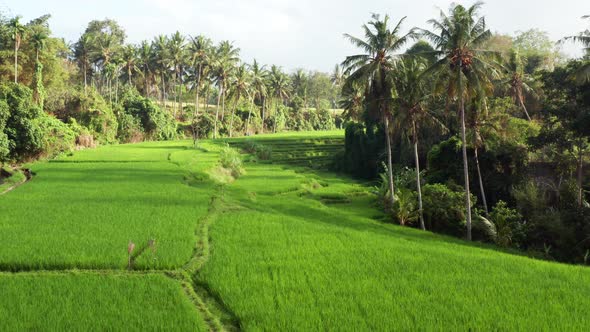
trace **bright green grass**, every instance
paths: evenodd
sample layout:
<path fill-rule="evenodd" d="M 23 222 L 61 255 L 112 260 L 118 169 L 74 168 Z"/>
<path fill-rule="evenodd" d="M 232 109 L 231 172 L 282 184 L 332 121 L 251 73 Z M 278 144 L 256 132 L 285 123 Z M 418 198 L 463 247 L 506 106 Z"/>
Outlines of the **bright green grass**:
<path fill-rule="evenodd" d="M 0 198 L 0 268 L 4 270 L 86 268 L 124 268 L 127 264 L 127 246 L 129 241 L 136 243 L 138 252 L 151 238 L 156 240 L 156 251 L 147 250 L 136 259 L 135 268 L 172 268 L 181 266 L 191 258 L 196 240 L 195 230 L 199 220 L 206 214 L 212 189 L 211 183 L 204 181 L 197 185 L 188 185 L 184 179 L 192 173 L 202 172 L 217 162 L 217 153 L 211 152 L 207 153 L 190 148 L 190 142 L 163 142 L 103 147 L 98 149 L 76 152 L 74 156 L 62 158 L 56 161 L 34 164 L 32 168 L 36 175 L 33 180 Z"/>
<path fill-rule="evenodd" d="M 218 208 L 222 211 L 211 227 L 212 256 L 198 277 L 220 298 L 238 319 L 245 330 L 503 330 L 587 330 L 590 324 L 590 271 L 585 268 L 538 261 L 445 237 L 381 223 L 382 215 L 370 204 L 373 200 L 366 188 L 347 179 L 324 173 L 296 172 L 278 165 L 247 164 L 247 174 L 225 189 L 225 202 Z"/>
<path fill-rule="evenodd" d="M 204 174 L 217 163 L 219 141 L 201 143 L 209 152 L 192 149 L 189 142 L 169 142 L 114 146 L 74 153 L 55 162 L 33 164 L 36 177 L 26 184 L 0 198 L 0 270 L 87 268 L 124 269 L 127 261 L 127 244 L 130 239 L 140 246 L 155 237 L 158 246 L 155 254 L 148 250 L 137 259 L 135 269 L 171 269 L 183 266 L 194 253 L 197 227 L 207 220 L 213 224 L 205 235 L 212 254 L 197 275 L 200 295 L 209 292 L 224 308 L 219 309 L 246 330 L 536 330 L 586 330 L 590 323 L 590 272 L 583 268 L 537 261 L 449 238 L 382 223 L 383 217 L 367 187 L 348 178 L 290 166 L 288 156 L 276 163 L 246 163 L 246 175 L 222 189 L 223 199 L 211 200 L 220 191 Z M 114 271 L 0 274 L 0 330 L 205 330 L 204 322 L 179 282 L 159 274 L 139 274 Z M 260 142 L 287 151 L 311 144 L 311 150 L 328 154 L 335 152 L 319 143 L 342 139 L 342 131 L 313 133 L 290 133 L 257 138 Z"/>
<path fill-rule="evenodd" d="M 141 275 L 123 276 L 78 274 L 12 275 L 0 274 L 0 331 L 97 331 L 132 330 L 141 331 L 152 330 L 207 331 L 205 324 L 179 284 L 170 279 L 160 275 Z"/>

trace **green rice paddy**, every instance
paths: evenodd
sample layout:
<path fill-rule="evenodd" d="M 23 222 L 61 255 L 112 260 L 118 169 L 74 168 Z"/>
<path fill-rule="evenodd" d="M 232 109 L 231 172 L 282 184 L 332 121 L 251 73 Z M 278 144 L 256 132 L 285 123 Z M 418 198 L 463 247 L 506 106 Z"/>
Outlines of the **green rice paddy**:
<path fill-rule="evenodd" d="M 251 331 L 304 330 L 586 330 L 590 325 L 590 273 L 586 268 L 540 261 L 484 246 L 388 224 L 375 204 L 371 186 L 320 170 L 341 147 L 343 132 L 282 134 L 230 140 L 230 145 L 240 148 L 249 139 L 272 148 L 272 163 L 245 156 L 245 175 L 230 184 L 215 183 L 207 174 L 219 161 L 218 151 L 223 141 L 204 141 L 197 150 L 188 141 L 119 145 L 78 152 L 55 160 L 31 165 L 36 177 L 0 198 L 0 330 L 242 330 Z M 130 240 L 137 245 L 129 267 L 127 247 Z"/>

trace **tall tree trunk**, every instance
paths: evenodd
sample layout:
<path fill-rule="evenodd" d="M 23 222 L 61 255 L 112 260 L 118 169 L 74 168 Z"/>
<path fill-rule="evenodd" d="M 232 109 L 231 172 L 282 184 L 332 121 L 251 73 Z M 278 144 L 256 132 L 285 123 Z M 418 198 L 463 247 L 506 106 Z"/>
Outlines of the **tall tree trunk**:
<path fill-rule="evenodd" d="M 225 81 L 223 81 L 222 98 L 222 105 L 221 120 L 223 124 L 225 113 L 225 87 L 224 85 Z"/>
<path fill-rule="evenodd" d="M 254 98 L 253 96 L 250 101 L 250 104 L 248 116 L 245 129 L 245 135 L 248 136 L 249 136 L 249 126 L 251 119 L 252 108 L 254 108 L 255 107 Z"/>
<path fill-rule="evenodd" d="M 261 133 L 264 134 L 265 130 L 265 110 L 266 98 L 261 95 L 262 111 L 262 126 Z"/>
<path fill-rule="evenodd" d="M 582 185 L 583 179 L 583 149 L 579 146 L 578 157 L 577 177 L 578 195 L 578 207 L 582 208 L 583 204 L 583 189 Z"/>
<path fill-rule="evenodd" d="M 217 137 L 218 129 L 219 111 L 221 97 L 223 89 L 223 88 L 220 84 L 220 89 L 218 95 L 217 105 L 215 118 L 214 127 L 214 139 L 218 138 Z"/>
<path fill-rule="evenodd" d="M 87 93 L 87 65 L 85 61 L 83 65 L 84 77 L 84 90 L 85 96 Z"/>
<path fill-rule="evenodd" d="M 464 100 L 463 91 L 460 91 L 460 104 L 461 126 L 462 147 L 463 163 L 464 170 L 465 192 L 466 223 L 467 233 L 467 240 L 470 241 L 472 240 L 472 224 L 471 205 L 470 188 L 468 168 L 467 147 L 466 136 L 465 113 Z M 459 83 L 460 87 L 463 86 Z"/>
<path fill-rule="evenodd" d="M 199 114 L 199 97 L 200 77 L 201 65 L 199 65 L 199 71 L 195 87 L 195 111 L 193 121 L 193 136 L 194 144 L 196 145 L 198 138 L 198 128 L 197 123 Z"/>
<path fill-rule="evenodd" d="M 233 122 L 237 107 L 238 101 L 239 103 L 240 94 L 238 93 L 236 97 L 236 101 L 234 102 L 234 106 L 232 110 L 230 121 L 229 135 L 230 139 L 232 137 L 233 127 Z"/>
<path fill-rule="evenodd" d="M 420 228 L 423 230 L 426 230 L 424 221 L 423 210 L 423 205 L 421 185 L 420 172 L 420 165 L 418 149 L 418 145 L 417 130 L 415 121 L 412 121 L 413 129 L 414 152 L 416 171 L 416 182 L 418 195 L 419 215 Z"/>
<path fill-rule="evenodd" d="M 14 59 L 14 82 L 17 83 L 18 83 L 18 42 L 19 41 L 15 40 L 15 44 Z M 18 39 L 18 37 L 14 39 Z"/>
<path fill-rule="evenodd" d="M 528 121 L 531 121 L 531 117 L 530 117 L 527 109 L 525 105 L 522 97 L 520 97 L 519 100 L 520 105 L 524 112 L 525 112 L 526 118 L 527 116 Z"/>
<path fill-rule="evenodd" d="M 389 129 L 389 120 L 387 116 L 384 116 L 384 120 L 386 141 L 387 154 L 388 164 L 387 163 L 388 171 L 388 176 L 390 196 L 389 199 L 392 208 L 395 201 L 395 196 L 394 187 L 392 158 L 391 141 Z"/>
<path fill-rule="evenodd" d="M 479 181 L 480 190 L 482 198 L 482 203 L 484 207 L 484 211 L 487 217 L 489 216 L 489 212 L 486 195 L 485 192 L 483 181 L 481 173 L 479 160 L 478 153 L 478 148 L 474 149 L 476 165 Z"/>
<path fill-rule="evenodd" d="M 165 104 L 166 98 L 166 92 L 165 77 L 163 73 L 161 74 L 162 80 L 162 93 L 161 97 L 162 103 L 162 107 L 166 112 L 166 102 Z"/>

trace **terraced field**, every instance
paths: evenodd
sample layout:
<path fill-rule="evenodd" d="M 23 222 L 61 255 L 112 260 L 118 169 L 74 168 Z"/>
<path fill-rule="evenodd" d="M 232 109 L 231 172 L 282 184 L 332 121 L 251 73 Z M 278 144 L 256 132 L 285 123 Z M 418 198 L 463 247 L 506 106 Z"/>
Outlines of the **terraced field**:
<path fill-rule="evenodd" d="M 215 183 L 208 175 L 219 159 L 218 151 L 225 141 L 204 141 L 197 150 L 186 141 L 114 146 L 79 152 L 52 162 L 34 164 L 35 179 L 0 197 L 0 330 L 266 330 L 586 330 L 590 323 L 590 272 L 585 268 L 538 261 L 479 245 L 388 224 L 375 204 L 371 186 L 313 168 L 326 163 L 339 148 L 342 132 L 323 133 L 295 133 L 226 141 L 237 148 L 250 139 L 273 148 L 272 160 L 264 162 L 245 156 L 245 174 L 232 183 Z M 137 245 L 129 265 L 127 248 L 130 240 Z"/>
<path fill-rule="evenodd" d="M 258 136 L 254 139 L 242 138 L 227 141 L 233 146 L 238 148 L 242 148 L 249 142 L 254 141 L 258 143 L 271 148 L 272 152 L 272 162 L 278 164 L 283 164 L 295 166 L 304 166 L 319 169 L 324 169 L 333 162 L 335 154 L 344 150 L 344 140 L 342 131 L 333 131 L 331 132 L 299 133 L 295 132 L 286 134 L 276 135 L 264 135 Z"/>

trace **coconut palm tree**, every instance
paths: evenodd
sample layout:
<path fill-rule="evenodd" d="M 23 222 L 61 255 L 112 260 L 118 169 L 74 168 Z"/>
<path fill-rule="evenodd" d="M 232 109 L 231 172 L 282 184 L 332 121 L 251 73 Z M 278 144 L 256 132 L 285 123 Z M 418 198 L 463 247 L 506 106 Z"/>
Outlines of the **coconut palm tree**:
<path fill-rule="evenodd" d="M 230 81 L 231 85 L 230 93 L 234 96 L 234 104 L 233 106 L 230 120 L 229 135 L 230 139 L 232 136 L 233 126 L 233 122 L 238 103 L 241 97 L 250 94 L 251 80 L 250 74 L 246 65 L 242 64 L 237 67 L 233 76 Z"/>
<path fill-rule="evenodd" d="M 268 79 L 268 74 L 263 64 L 262 66 L 254 59 L 253 63 L 250 67 L 251 77 L 251 84 L 253 92 L 253 98 L 258 98 L 261 104 L 262 133 L 264 131 L 265 109 L 265 102 L 268 92 L 266 83 Z M 249 126 L 249 120 L 247 124 Z"/>
<path fill-rule="evenodd" d="M 174 116 L 176 119 L 177 109 L 179 109 L 182 113 L 182 101 L 181 97 L 183 85 L 183 77 L 185 64 L 187 63 L 186 40 L 178 31 L 170 37 L 168 44 L 168 51 L 169 61 L 172 66 L 174 75 L 175 95 L 175 102 L 173 108 L 174 112 Z"/>
<path fill-rule="evenodd" d="M 579 43 L 584 47 L 584 51 L 587 59 L 590 57 L 590 29 L 586 29 L 586 30 L 582 32 L 579 35 L 566 37 L 561 41 L 566 41 L 570 40 Z M 581 67 L 577 73 L 579 83 L 583 83 L 590 80 L 590 63 L 588 63 Z M 590 15 L 586 15 L 581 18 L 590 20 Z"/>
<path fill-rule="evenodd" d="M 428 21 L 434 28 L 434 32 L 427 30 L 421 30 L 421 34 L 435 45 L 438 60 L 425 74 L 434 76 L 439 89 L 444 89 L 448 99 L 456 101 L 458 105 L 458 111 L 460 115 L 465 192 L 467 240 L 472 240 L 472 228 L 471 197 L 469 183 L 465 116 L 465 102 L 470 96 L 470 91 L 479 90 L 475 87 L 490 86 L 494 76 L 498 76 L 497 66 L 489 58 L 498 57 L 497 53 L 481 48 L 492 35 L 487 28 L 484 17 L 478 17 L 477 12 L 482 7 L 482 2 L 477 2 L 468 8 L 458 4 L 452 4 L 448 15 L 441 11 L 439 20 L 433 19 Z"/>
<path fill-rule="evenodd" d="M 416 171 L 416 182 L 418 197 L 418 204 L 419 220 L 421 229 L 425 231 L 420 173 L 420 165 L 418 149 L 418 127 L 426 112 L 424 108 L 424 102 L 427 96 L 425 84 L 422 75 L 426 68 L 425 63 L 418 58 L 410 57 L 398 62 L 393 73 L 392 78 L 396 93 L 394 98 L 397 109 L 396 126 L 406 134 L 410 139 L 414 148 L 414 155 Z"/>
<path fill-rule="evenodd" d="M 308 80 L 308 76 L 304 70 L 299 68 L 293 73 L 291 77 L 292 87 L 295 94 L 300 96 L 303 100 L 304 108 L 307 108 L 307 94 Z"/>
<path fill-rule="evenodd" d="M 91 34 L 83 34 L 75 45 L 74 48 L 74 55 L 78 63 L 83 74 L 84 82 L 84 90 L 86 94 L 88 82 L 87 77 L 88 73 L 91 63 L 92 55 L 94 44 L 94 39 Z"/>
<path fill-rule="evenodd" d="M 191 61 L 194 71 L 193 79 L 194 77 L 195 103 L 195 114 L 193 120 L 193 124 L 196 124 L 196 120 L 199 116 L 200 98 L 200 93 L 201 87 L 204 82 L 204 76 L 207 76 L 210 69 L 212 59 L 211 58 L 212 41 L 208 38 L 200 34 L 199 36 L 192 38 L 189 47 L 189 52 L 191 56 Z M 195 130 L 197 125 L 192 125 Z"/>
<path fill-rule="evenodd" d="M 468 140 L 474 150 L 474 157 L 482 201 L 486 216 L 488 216 L 489 212 L 483 179 L 480 166 L 479 155 L 479 150 L 486 148 L 487 138 L 493 134 L 504 134 L 501 129 L 505 127 L 508 120 L 505 113 L 500 113 L 496 111 L 491 112 L 486 109 L 486 91 L 476 91 L 472 93 L 474 96 L 471 101 L 471 111 L 467 114 Z"/>
<path fill-rule="evenodd" d="M 277 98 L 285 106 L 287 102 L 291 95 L 291 86 L 289 77 L 283 72 L 281 68 L 275 65 L 272 65 L 269 74 L 269 81 L 273 97 Z"/>
<path fill-rule="evenodd" d="M 161 96 L 162 107 L 165 108 L 165 104 L 167 92 L 166 87 L 166 78 L 168 75 L 170 67 L 170 62 L 168 52 L 168 36 L 160 35 L 155 38 L 152 44 L 153 46 L 154 54 L 153 58 L 155 70 L 159 73 L 161 84 Z"/>
<path fill-rule="evenodd" d="M 219 110 L 220 102 L 222 109 L 222 120 L 225 113 L 225 103 L 226 87 L 228 83 L 228 79 L 230 76 L 232 71 L 235 67 L 235 65 L 239 60 L 239 55 L 240 49 L 235 47 L 230 41 L 222 41 L 219 45 L 215 53 L 215 61 L 214 65 L 215 69 L 215 75 L 219 91 L 214 128 L 214 138 L 216 138 L 218 131 Z"/>
<path fill-rule="evenodd" d="M 150 82 L 152 78 L 152 70 L 153 52 L 153 48 L 151 44 L 146 41 L 142 41 L 142 42 L 138 48 L 137 53 L 138 68 L 143 74 L 144 80 L 144 84 L 145 96 L 149 98 L 150 96 Z"/>
<path fill-rule="evenodd" d="M 338 105 L 344 110 L 343 117 L 346 119 L 351 120 L 360 121 L 364 110 L 365 99 L 366 91 L 364 86 L 359 84 L 349 84 L 343 86 L 340 99 Z"/>
<path fill-rule="evenodd" d="M 337 87 L 342 87 L 343 83 L 344 85 L 345 77 L 344 72 L 339 64 L 336 64 L 330 77 L 332 84 Z"/>
<path fill-rule="evenodd" d="M 132 78 L 135 71 L 141 73 L 139 66 L 140 61 L 138 55 L 138 50 L 135 46 L 131 45 L 127 45 L 123 47 L 121 54 L 122 68 L 126 75 L 127 83 L 130 87 L 133 83 Z"/>
<path fill-rule="evenodd" d="M 349 75 L 344 85 L 357 85 L 367 87 L 366 103 L 369 116 L 381 122 L 385 130 L 388 163 L 389 195 L 391 207 L 395 202 L 395 197 L 391 145 L 390 124 L 392 117 L 393 86 L 390 77 L 395 63 L 399 58 L 398 53 L 411 37 L 412 33 L 400 36 L 401 26 L 405 18 L 401 19 L 393 29 L 389 29 L 389 16 L 385 16 L 383 20 L 377 15 L 373 13 L 372 20 L 367 24 L 363 25 L 365 40 L 346 34 L 344 35 L 351 43 L 363 51 L 363 53 L 346 57 L 342 65 Z"/>
<path fill-rule="evenodd" d="M 517 50 L 511 50 L 508 60 L 504 66 L 507 73 L 507 79 L 501 81 L 501 85 L 505 87 L 514 101 L 524 112 L 527 119 L 531 122 L 531 118 L 525 105 L 525 93 L 531 95 L 535 96 L 536 94 L 534 90 L 531 86 L 534 81 L 533 77 L 525 72 L 523 59 Z"/>
<path fill-rule="evenodd" d="M 23 38 L 27 30 L 25 26 L 20 22 L 21 17 L 18 16 L 10 20 L 9 25 L 9 30 L 12 38 L 14 42 L 14 82 L 18 84 L 18 53 Z"/>

